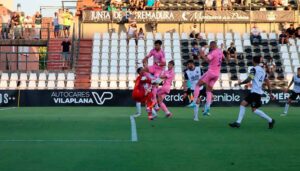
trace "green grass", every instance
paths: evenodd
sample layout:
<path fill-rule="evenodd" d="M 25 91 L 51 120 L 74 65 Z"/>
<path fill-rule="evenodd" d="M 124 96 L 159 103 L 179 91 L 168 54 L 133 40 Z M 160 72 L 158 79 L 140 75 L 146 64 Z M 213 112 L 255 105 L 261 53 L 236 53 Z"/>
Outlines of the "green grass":
<path fill-rule="evenodd" d="M 227 124 L 237 118 L 238 108 L 213 108 L 211 117 L 201 117 L 199 122 L 192 121 L 192 110 L 185 108 L 171 108 L 174 114 L 174 118 L 168 119 L 161 117 L 153 122 L 149 122 L 145 115 L 136 119 L 138 137 L 139 142 L 130 142 L 131 133 L 129 115 L 134 112 L 135 108 L 77 107 L 61 107 L 59 108 L 22 108 L 0 111 L 0 171 L 145 171 L 190 171 L 194 170 L 211 171 L 233 170 L 252 171 L 265 171 L 269 170 L 276 171 L 295 171 L 300 169 L 300 115 L 299 108 L 291 108 L 288 117 L 280 117 L 279 115 L 283 109 L 276 107 L 263 109 L 278 121 L 273 130 L 268 130 L 266 121 L 252 114 L 248 110 L 241 129 L 230 129 Z M 73 141 L 67 142 L 63 141 L 23 142 L 6 142 L 2 140 L 110 140 L 112 141 L 94 141 L 80 142 Z"/>

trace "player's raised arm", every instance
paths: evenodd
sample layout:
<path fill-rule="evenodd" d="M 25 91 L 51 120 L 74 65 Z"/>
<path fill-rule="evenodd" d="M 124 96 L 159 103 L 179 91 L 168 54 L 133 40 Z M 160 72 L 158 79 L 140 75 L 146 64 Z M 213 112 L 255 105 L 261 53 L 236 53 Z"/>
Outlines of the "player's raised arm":
<path fill-rule="evenodd" d="M 249 81 L 250 83 L 252 79 L 253 80 L 255 76 L 256 70 L 255 72 L 255 68 L 252 68 L 250 71 L 250 73 L 248 77 L 243 81 L 241 81 L 239 80 L 237 84 L 234 85 L 237 86 L 238 86 L 249 83 Z"/>

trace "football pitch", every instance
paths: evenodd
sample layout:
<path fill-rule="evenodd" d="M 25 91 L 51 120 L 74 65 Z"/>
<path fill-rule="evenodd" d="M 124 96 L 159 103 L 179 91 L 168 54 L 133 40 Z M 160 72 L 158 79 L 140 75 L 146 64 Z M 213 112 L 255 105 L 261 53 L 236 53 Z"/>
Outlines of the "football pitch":
<path fill-rule="evenodd" d="M 136 111 L 134 107 L 51 107 L 39 108 L 16 108 L 4 110 L 0 109 L 0 171 L 182 171 L 202 170 L 207 171 L 226 171 L 230 170 L 245 171 L 287 171 L 300 170 L 300 115 L 299 108 L 291 107 L 288 117 L 280 117 L 283 108 L 275 107 L 261 108 L 277 121 L 273 130 L 269 130 L 266 121 L 251 113 L 248 107 L 241 129 L 228 128 L 228 123 L 236 120 L 239 107 L 218 107 L 212 108 L 210 117 L 201 116 L 199 122 L 193 122 L 192 109 L 184 108 L 169 108 L 174 114 L 174 118 L 164 118 L 161 112 L 158 119 L 151 122 L 147 120 L 145 111 L 141 117 L 130 120 L 130 115 Z"/>

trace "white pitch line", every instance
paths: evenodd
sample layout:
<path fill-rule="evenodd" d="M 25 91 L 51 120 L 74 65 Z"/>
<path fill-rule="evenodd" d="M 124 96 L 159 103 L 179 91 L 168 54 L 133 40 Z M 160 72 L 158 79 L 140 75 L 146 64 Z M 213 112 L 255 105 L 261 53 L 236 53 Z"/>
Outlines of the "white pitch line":
<path fill-rule="evenodd" d="M 136 123 L 134 117 L 135 116 L 130 116 L 131 128 L 131 141 L 133 142 L 137 142 L 138 140 L 137 134 Z"/>
<path fill-rule="evenodd" d="M 50 140 L 44 139 L 8 139 L 6 140 L 0 140 L 0 142 L 130 142 L 130 140 L 103 140 L 99 139 L 93 140 L 92 139 L 88 140 L 83 140 L 77 139 L 77 140 L 75 139 L 73 140 L 69 139 L 71 140 L 64 139 L 66 140 L 60 139 L 51 139 L 53 140 L 49 139 Z"/>
<path fill-rule="evenodd" d="M 0 108 L 0 111 L 4 110 L 8 110 L 18 108 L 16 107 L 9 107 L 7 108 Z"/>

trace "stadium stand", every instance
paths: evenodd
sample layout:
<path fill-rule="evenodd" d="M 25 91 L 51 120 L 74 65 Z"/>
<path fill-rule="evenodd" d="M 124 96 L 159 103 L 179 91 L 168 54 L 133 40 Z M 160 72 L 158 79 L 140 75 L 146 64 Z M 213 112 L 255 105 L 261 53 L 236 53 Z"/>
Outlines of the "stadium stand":
<path fill-rule="evenodd" d="M 134 40 L 130 40 L 129 44 L 127 45 L 125 33 L 118 34 L 116 33 L 95 33 L 93 41 L 93 49 L 91 75 L 91 88 L 96 89 L 132 89 L 134 84 L 134 80 L 136 76 L 136 68 L 141 65 L 140 62 L 153 47 L 153 41 L 159 39 L 163 39 L 163 48 L 166 54 L 167 61 L 174 60 L 176 65 L 175 67 L 176 77 L 172 88 L 180 89 L 182 85 L 182 71 L 184 70 L 186 61 L 191 58 L 191 50 L 192 44 L 197 39 L 190 39 L 187 33 L 154 33 L 148 32 L 146 36 L 146 40 L 139 40 L 137 47 Z M 230 63 L 222 62 L 222 74 L 219 81 L 216 84 L 216 89 L 234 89 L 234 84 L 239 79 L 244 79 L 248 71 L 253 65 L 251 60 L 253 56 L 262 56 L 266 59 L 273 58 L 276 65 L 276 69 L 275 78 L 271 79 L 273 86 L 279 88 L 286 84 L 286 80 L 289 79 L 299 65 L 299 57 L 298 52 L 299 40 L 290 39 L 290 45 L 282 45 L 278 44 L 276 33 L 262 33 L 262 43 L 259 45 L 252 45 L 250 41 L 250 37 L 248 33 L 241 34 L 237 33 L 200 33 L 205 39 L 198 43 L 203 46 L 211 41 L 217 41 L 218 45 L 225 44 L 227 49 L 231 42 L 235 43 L 238 55 L 238 62 L 231 61 Z M 205 72 L 207 69 L 207 62 L 201 62 L 196 65 L 201 65 Z"/>
<path fill-rule="evenodd" d="M 13 72 L 11 73 L 4 72 L 0 73 L 0 89 L 26 89 L 30 90 L 35 89 L 73 89 L 74 87 L 75 74 L 71 72 L 65 73 L 60 72 L 58 73 L 51 72 L 51 73 L 42 72 L 38 73 L 21 73 Z"/>
<path fill-rule="evenodd" d="M 182 85 L 182 66 L 180 54 L 180 44 L 179 37 L 178 33 L 174 34 L 172 38 L 170 33 L 165 33 L 164 36 L 160 33 L 152 34 L 154 33 L 148 32 L 146 36 L 147 41 L 141 40 L 138 41 L 138 45 L 137 47 L 134 40 L 130 40 L 128 46 L 126 40 L 126 34 L 124 33 L 119 34 L 115 33 L 110 34 L 106 33 L 101 34 L 99 33 L 95 33 L 93 43 L 92 67 L 91 80 L 91 88 L 98 89 L 98 88 L 103 89 L 109 88 L 112 89 L 132 89 L 134 85 L 134 81 L 136 76 L 136 70 L 138 66 L 142 66 L 141 63 L 142 60 L 146 55 L 153 47 L 154 40 L 160 39 L 164 41 L 163 48 L 166 54 L 166 61 L 175 60 L 175 66 L 176 80 L 174 84 L 174 88 L 180 89 Z M 149 64 L 151 64 L 154 62 L 150 59 Z"/>

